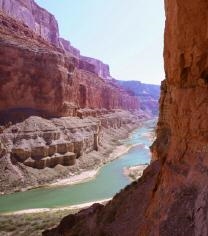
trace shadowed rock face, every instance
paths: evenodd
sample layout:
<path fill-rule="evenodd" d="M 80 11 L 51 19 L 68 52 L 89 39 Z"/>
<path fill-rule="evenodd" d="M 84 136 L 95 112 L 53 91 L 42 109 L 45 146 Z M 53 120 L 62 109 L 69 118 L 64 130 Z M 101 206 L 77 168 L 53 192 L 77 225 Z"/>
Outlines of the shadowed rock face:
<path fill-rule="evenodd" d="M 98 235 L 149 236 L 153 235 L 168 236 L 203 236 L 208 235 L 208 222 L 207 215 L 208 203 L 207 199 L 208 193 L 207 183 L 208 179 L 208 149 L 207 144 L 208 138 L 207 134 L 208 130 L 207 115 L 208 103 L 207 99 L 208 89 L 207 73 L 208 63 L 207 57 L 208 49 L 208 0 L 165 0 L 166 15 L 165 46 L 164 54 L 166 78 L 161 85 L 160 114 L 157 129 L 157 138 L 152 146 L 153 158 L 152 164 L 145 170 L 142 178 L 115 196 L 113 200 L 104 207 L 97 206 L 91 207 L 92 211 L 87 210 L 76 215 L 66 217 L 57 228 L 46 232 L 42 235 Z"/>

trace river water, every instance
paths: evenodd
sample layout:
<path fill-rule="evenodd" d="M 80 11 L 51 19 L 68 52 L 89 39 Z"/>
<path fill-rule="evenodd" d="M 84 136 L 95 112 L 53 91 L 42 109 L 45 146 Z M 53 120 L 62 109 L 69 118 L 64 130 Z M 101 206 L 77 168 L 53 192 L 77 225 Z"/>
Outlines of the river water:
<path fill-rule="evenodd" d="M 42 188 L 35 189 L 24 192 L 19 192 L 8 195 L 0 196 L 0 213 L 39 208 L 56 208 L 85 203 L 110 198 L 131 182 L 129 178 L 123 174 L 123 169 L 126 167 L 142 164 L 149 163 L 150 157 L 149 147 L 152 142 L 152 140 L 149 135 L 153 133 L 156 120 L 145 121 L 141 128 L 139 128 L 132 133 L 130 137 L 122 141 L 123 145 L 136 145 L 129 150 L 128 153 L 124 154 L 117 159 L 103 166 L 96 178 L 84 183 L 69 186 L 65 186 Z"/>

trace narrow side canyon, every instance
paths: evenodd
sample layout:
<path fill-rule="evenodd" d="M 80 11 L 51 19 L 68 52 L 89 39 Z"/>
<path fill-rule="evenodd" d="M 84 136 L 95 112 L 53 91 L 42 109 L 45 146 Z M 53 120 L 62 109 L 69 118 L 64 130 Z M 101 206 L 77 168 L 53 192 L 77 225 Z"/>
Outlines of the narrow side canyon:
<path fill-rule="evenodd" d="M 44 232 L 43 235 L 51 236 L 64 235 L 71 236 L 80 235 L 96 235 L 149 236 L 153 235 L 168 236 L 206 236 L 208 232 L 207 210 L 208 206 L 208 155 L 207 136 L 208 128 L 207 121 L 208 65 L 207 55 L 208 49 L 208 0 L 165 0 L 166 21 L 165 34 L 165 45 L 164 54 L 166 78 L 162 83 L 161 90 L 159 119 L 157 127 L 157 138 L 151 147 L 152 153 L 152 163 L 144 172 L 143 176 L 139 180 L 128 186 L 118 194 L 105 206 L 97 204 L 74 215 L 69 215 L 62 220 L 58 227 Z"/>

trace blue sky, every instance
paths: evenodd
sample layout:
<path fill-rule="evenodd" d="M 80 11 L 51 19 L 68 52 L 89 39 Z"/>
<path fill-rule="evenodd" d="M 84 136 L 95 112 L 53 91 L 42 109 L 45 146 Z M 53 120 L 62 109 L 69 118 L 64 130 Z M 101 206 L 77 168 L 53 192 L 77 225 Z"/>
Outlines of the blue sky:
<path fill-rule="evenodd" d="M 163 0 L 72 0 L 35 0 L 38 4 L 49 11 L 54 14 L 59 24 L 60 35 L 71 42 L 71 44 L 79 49 L 82 55 L 93 57 L 101 60 L 110 65 L 111 74 L 114 78 L 124 80 L 139 80 L 147 83 L 160 84 L 160 81 L 164 79 L 163 58 L 163 42 L 164 20 L 165 22 Z"/>

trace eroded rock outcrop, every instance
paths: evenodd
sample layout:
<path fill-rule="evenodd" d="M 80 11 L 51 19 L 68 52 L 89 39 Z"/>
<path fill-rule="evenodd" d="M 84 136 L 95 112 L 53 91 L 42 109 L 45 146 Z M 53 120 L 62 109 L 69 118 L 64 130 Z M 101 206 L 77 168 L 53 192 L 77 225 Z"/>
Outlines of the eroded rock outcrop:
<path fill-rule="evenodd" d="M 0 135 L 0 168 L 1 174 L 0 179 L 1 183 L 0 188 L 0 193 L 6 193 L 16 191 L 33 186 L 39 186 L 45 183 L 49 183 L 61 178 L 65 178 L 85 170 L 94 169 L 100 166 L 107 161 L 114 158 L 109 156 L 109 152 L 111 152 L 115 145 L 119 143 L 117 140 L 127 136 L 129 132 L 140 125 L 142 118 L 140 113 L 132 114 L 126 111 L 119 110 L 109 111 L 103 111 L 92 113 L 92 111 L 85 116 L 85 111 L 80 110 L 83 116 L 79 118 L 77 117 L 67 117 L 48 119 L 35 116 L 31 116 L 27 119 L 20 123 L 12 124 L 2 128 Z"/>
<path fill-rule="evenodd" d="M 83 211 L 74 216 L 65 217 L 58 227 L 50 231 L 46 231 L 43 235 L 98 235 L 149 236 L 153 235 L 168 236 L 206 236 L 208 231 L 207 209 L 208 205 L 207 199 L 208 191 L 207 187 L 208 177 L 208 161 L 207 134 L 208 130 L 207 121 L 207 109 L 208 105 L 207 98 L 208 87 L 207 80 L 207 68 L 208 36 L 207 32 L 208 20 L 208 0 L 165 0 L 166 15 L 165 48 L 164 54 L 166 79 L 162 84 L 160 103 L 160 113 L 157 131 L 157 138 L 152 147 L 153 157 L 153 163 L 145 170 L 141 179 L 126 188 L 104 207 L 99 205 L 94 206 L 89 210 Z"/>
<path fill-rule="evenodd" d="M 7 151 L 10 152 L 11 159 L 13 164 L 17 162 L 23 163 L 24 165 L 39 169 L 42 169 L 46 167 L 52 168 L 59 164 L 64 166 L 74 165 L 77 157 L 78 159 L 84 152 L 87 153 L 94 150 L 98 145 L 99 140 L 98 139 L 101 125 L 99 121 L 91 119 L 64 118 L 48 120 L 38 117 L 32 117 L 32 116 L 23 122 L 4 130 L 0 138 L 2 140 L 8 140 L 8 142 L 3 144 L 7 146 Z"/>

